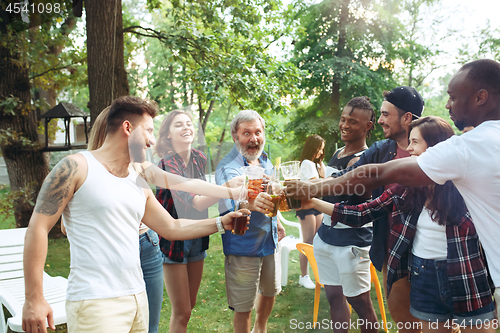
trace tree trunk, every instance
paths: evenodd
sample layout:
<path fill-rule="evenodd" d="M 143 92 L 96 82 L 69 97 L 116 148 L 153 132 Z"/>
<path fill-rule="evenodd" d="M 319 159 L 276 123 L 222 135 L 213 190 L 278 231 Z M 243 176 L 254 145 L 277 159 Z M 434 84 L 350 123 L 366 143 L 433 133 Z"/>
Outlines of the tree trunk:
<path fill-rule="evenodd" d="M 14 111 L 15 115 L 7 112 L 4 107 L 0 107 L 0 133 L 2 137 L 1 149 L 7 168 L 12 192 L 23 191 L 27 196 L 19 196 L 14 204 L 16 227 L 27 227 L 34 208 L 30 202 L 36 199 L 42 183 L 49 171 L 48 164 L 39 148 L 39 143 L 37 131 L 36 114 L 30 103 L 30 91 L 29 68 L 26 63 L 14 63 L 19 61 L 15 46 L 9 49 L 0 45 L 0 100 L 3 100 L 11 95 L 20 99 Z M 21 142 L 17 136 L 21 136 L 25 141 Z"/>
<path fill-rule="evenodd" d="M 199 102 L 200 114 L 199 121 L 200 119 L 201 128 L 203 132 L 204 133 L 205 133 L 207 124 L 208 124 L 208 120 L 213 110 L 215 100 L 211 100 L 209 106 L 205 113 L 201 107 L 201 102 Z M 219 89 L 219 85 L 217 83 L 214 90 L 216 91 Z"/>
<path fill-rule="evenodd" d="M 57 104 L 57 94 L 54 88 L 46 90 L 42 87 L 38 87 L 34 86 L 38 89 L 38 95 L 36 99 L 45 100 L 49 108 L 54 108 Z M 60 30 L 61 36 L 68 36 L 74 29 L 76 25 L 76 17 L 70 14 L 70 15 L 61 26 Z M 50 41 L 48 45 L 48 53 L 54 55 L 59 55 L 63 50 L 66 44 L 57 43 L 50 45 Z M 46 31 L 43 33 L 50 33 L 50 31 Z M 44 112 L 48 110 L 39 110 L 42 111 Z"/>
<path fill-rule="evenodd" d="M 217 166 L 220 160 L 221 150 L 222 144 L 223 144 L 226 131 L 226 127 L 228 123 L 229 118 L 231 111 L 232 104 L 230 103 L 228 107 L 228 110 L 226 115 L 226 119 L 224 124 L 224 128 L 220 137 L 218 150 L 216 158 L 214 162 L 214 165 Z"/>
<path fill-rule="evenodd" d="M 199 133 L 197 136 L 199 146 L 204 145 L 205 141 L 204 136 L 204 131 L 202 128 L 203 121 L 205 113 L 205 111 L 202 107 L 202 102 L 200 96 L 201 95 L 198 95 L 198 99 L 199 115 L 198 113 L 199 128 L 202 133 Z"/>
<path fill-rule="evenodd" d="M 122 17 L 122 5 L 121 0 L 110 0 L 106 1 L 98 0 L 86 0 L 87 44 L 88 77 L 89 85 L 89 106 L 92 123 L 102 110 L 106 107 L 110 105 L 112 101 L 118 97 L 128 95 L 129 91 L 127 76 L 124 66 L 123 20 Z"/>
<path fill-rule="evenodd" d="M 207 124 L 208 124 L 208 120 L 213 110 L 214 105 L 215 101 L 213 100 L 211 101 L 210 102 L 209 107 L 206 112 L 202 123 L 202 129 L 203 133 L 205 133 Z"/>
<path fill-rule="evenodd" d="M 188 91 L 186 81 L 185 79 L 182 80 L 183 92 L 183 106 L 187 106 L 188 104 Z M 182 68 L 182 77 L 185 78 L 186 78 L 186 70 L 184 66 Z"/>

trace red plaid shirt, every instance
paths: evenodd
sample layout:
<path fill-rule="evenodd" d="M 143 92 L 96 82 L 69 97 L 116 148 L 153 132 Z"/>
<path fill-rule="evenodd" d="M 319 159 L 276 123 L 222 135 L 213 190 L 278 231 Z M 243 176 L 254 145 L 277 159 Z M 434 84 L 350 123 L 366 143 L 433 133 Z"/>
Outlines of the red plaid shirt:
<path fill-rule="evenodd" d="M 198 211 L 192 207 L 195 194 L 186 192 L 166 189 L 158 187 L 156 189 L 156 198 L 165 209 L 171 214 L 173 218 L 204 219 L 208 218 L 208 210 Z M 207 160 L 204 154 L 200 151 L 195 149 L 191 149 L 191 157 L 187 166 L 181 157 L 175 153 L 168 154 L 160 161 L 158 166 L 165 171 L 188 178 L 196 178 L 205 180 L 205 168 Z M 184 257 L 184 241 L 170 241 L 160 237 L 160 247 L 163 253 L 170 259 L 177 262 L 182 262 Z M 209 243 L 209 237 L 202 237 L 202 250 L 208 249 Z"/>
<path fill-rule="evenodd" d="M 355 206 L 350 206 L 336 203 L 332 215 L 332 226 L 338 222 L 357 227 L 385 216 L 391 217 L 392 222 L 388 240 L 387 277 L 387 292 L 390 293 L 392 283 L 405 276 L 409 277 L 409 273 L 411 266 L 411 250 L 418 219 L 422 209 L 405 214 L 401 210 L 407 192 L 405 188 L 399 185 L 393 187 L 388 189 L 380 196 L 372 201 Z M 481 308 L 492 302 L 491 283 L 486 267 L 486 263 L 477 234 L 468 211 L 458 225 L 446 224 L 447 248 L 447 271 L 451 289 L 454 309 L 456 313 L 463 313 L 473 311 Z"/>

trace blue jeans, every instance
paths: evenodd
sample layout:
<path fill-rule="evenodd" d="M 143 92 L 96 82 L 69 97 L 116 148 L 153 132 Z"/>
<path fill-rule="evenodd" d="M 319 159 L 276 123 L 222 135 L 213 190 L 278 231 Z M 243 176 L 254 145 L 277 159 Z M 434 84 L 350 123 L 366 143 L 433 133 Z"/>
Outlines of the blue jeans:
<path fill-rule="evenodd" d="M 159 246 L 159 240 L 158 235 L 151 229 L 139 236 L 140 248 L 140 261 L 146 287 L 149 309 L 149 333 L 157 333 L 159 325 L 161 308 L 163 297 L 163 269 L 161 252 Z"/>

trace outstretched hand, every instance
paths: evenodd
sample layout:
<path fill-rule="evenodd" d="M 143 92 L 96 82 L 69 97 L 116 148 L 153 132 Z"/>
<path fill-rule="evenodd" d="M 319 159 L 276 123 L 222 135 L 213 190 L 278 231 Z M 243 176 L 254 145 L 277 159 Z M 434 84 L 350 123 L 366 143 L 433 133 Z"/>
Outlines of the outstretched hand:
<path fill-rule="evenodd" d="M 240 187 L 244 184 L 245 178 L 247 176 L 242 175 L 233 178 L 225 183 L 224 182 L 224 186 L 232 188 L 236 188 Z"/>
<path fill-rule="evenodd" d="M 286 233 L 285 229 L 282 225 L 281 223 L 278 223 L 277 227 L 278 237 L 278 242 L 282 240 L 286 235 Z"/>
<path fill-rule="evenodd" d="M 252 207 L 251 205 L 251 210 L 259 212 L 263 214 L 269 214 L 269 212 L 273 210 L 274 206 L 272 202 L 271 197 L 268 193 L 261 192 L 253 202 Z"/>
<path fill-rule="evenodd" d="M 247 186 L 242 185 L 241 186 L 233 188 L 229 188 L 228 190 L 230 194 L 230 198 L 234 200 L 238 200 L 242 198 L 246 198 L 248 194 L 247 195 L 248 191 L 246 187 Z"/>
<path fill-rule="evenodd" d="M 240 216 L 247 215 L 247 226 L 249 223 L 251 215 L 251 211 L 247 209 L 241 209 L 235 212 L 230 212 L 222 217 L 221 221 L 225 230 L 232 230 L 234 229 L 233 220 L 235 218 L 242 217 Z M 248 231 L 248 226 L 247 229 Z"/>

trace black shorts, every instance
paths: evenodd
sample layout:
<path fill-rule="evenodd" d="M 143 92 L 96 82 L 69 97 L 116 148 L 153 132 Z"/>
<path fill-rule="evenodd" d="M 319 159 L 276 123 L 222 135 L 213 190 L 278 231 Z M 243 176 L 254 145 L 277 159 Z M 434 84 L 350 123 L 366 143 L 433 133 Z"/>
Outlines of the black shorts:
<path fill-rule="evenodd" d="M 316 216 L 322 214 L 321 212 L 315 209 L 307 209 L 303 210 L 297 210 L 295 215 L 301 219 L 305 219 L 305 216 L 308 215 L 312 215 Z"/>

